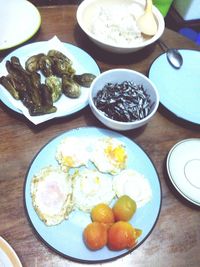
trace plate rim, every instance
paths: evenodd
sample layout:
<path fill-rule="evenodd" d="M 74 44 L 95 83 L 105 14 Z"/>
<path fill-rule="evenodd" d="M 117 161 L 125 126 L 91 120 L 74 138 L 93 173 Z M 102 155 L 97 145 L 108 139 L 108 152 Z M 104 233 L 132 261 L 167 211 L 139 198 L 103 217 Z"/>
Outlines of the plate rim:
<path fill-rule="evenodd" d="M 34 29 L 31 34 L 24 39 L 19 42 L 18 42 L 15 44 L 10 45 L 2 47 L 1 45 L 0 48 L 0 52 L 6 50 L 16 47 L 24 43 L 29 40 L 36 34 L 39 29 L 41 25 L 42 21 L 41 15 L 37 7 L 32 3 L 30 1 L 24 0 L 24 2 L 32 7 L 32 10 L 36 10 L 35 11 L 37 15 L 38 20 L 37 25 Z"/>
<path fill-rule="evenodd" d="M 22 264 L 17 254 L 11 245 L 0 235 L 0 249 L 2 249 L 3 251 L 10 260 L 12 264 L 17 264 L 17 266 L 16 265 L 12 265 L 17 267 L 22 267 Z M 5 248 L 6 246 L 6 248 L 9 252 L 10 255 L 11 253 L 12 259 L 10 258 L 8 254 L 4 249 Z"/>
<path fill-rule="evenodd" d="M 200 201 L 198 202 L 192 199 L 188 196 L 180 189 L 178 185 L 175 181 L 173 177 L 173 175 L 171 175 L 170 168 L 170 158 L 172 154 L 176 148 L 184 143 L 192 141 L 194 141 L 198 140 L 200 143 L 200 138 L 188 138 L 181 140 L 173 145 L 169 151 L 167 155 L 166 164 L 168 176 L 173 186 L 180 195 L 186 200 L 198 207 L 200 207 Z"/>
<path fill-rule="evenodd" d="M 161 98 L 159 101 L 162 106 L 172 115 L 176 118 L 187 123 L 191 123 L 193 125 L 200 126 L 200 121 L 199 123 L 193 120 L 190 120 L 186 118 L 180 114 L 179 114 L 175 111 L 173 109 L 173 111 L 163 103 L 162 102 Z M 157 55 L 151 63 L 148 69 L 147 74 L 147 75 L 151 81 L 150 72 L 153 65 L 159 57 L 164 56 L 162 55 L 166 54 L 166 51 L 163 51 L 165 52 L 161 52 L 158 56 Z M 186 48 L 179 48 L 178 50 L 198 52 L 200 53 L 200 50 L 193 48 L 194 49 Z M 159 90 L 158 88 L 158 92 L 159 94 Z M 153 79 L 152 81 L 154 82 Z"/>
<path fill-rule="evenodd" d="M 136 249 L 143 244 L 143 243 L 150 235 L 154 229 L 157 223 L 160 216 L 162 205 L 162 190 L 160 178 L 157 170 L 154 163 L 147 152 L 143 149 L 141 145 L 139 145 L 134 139 L 134 141 L 130 138 L 120 133 L 104 128 L 100 127 L 88 126 L 85 126 L 81 127 L 73 128 L 63 132 L 56 135 L 43 145 L 35 155 L 29 164 L 29 166 L 25 175 L 23 190 L 23 199 L 25 212 L 26 214 L 31 227 L 33 228 L 34 232 L 43 243 L 53 251 L 67 259 L 71 260 L 75 262 L 82 263 L 94 264 L 103 263 L 114 261 L 123 257 L 131 253 Z M 119 136 L 123 136 L 128 139 L 132 142 L 136 144 L 146 155 L 153 167 L 157 176 L 159 188 L 160 190 L 160 201 L 157 215 L 151 229 L 146 236 L 141 242 L 131 249 L 121 254 L 111 258 L 96 260 L 91 260 L 81 259 L 67 255 L 66 254 L 61 252 L 48 243 L 39 233 L 33 224 L 29 215 L 28 209 L 26 201 L 26 192 L 27 180 L 30 169 L 34 161 L 43 149 L 55 139 L 60 137 L 65 134 L 69 132 L 88 129 L 92 129 L 99 130 L 108 133 L 113 133 Z"/>

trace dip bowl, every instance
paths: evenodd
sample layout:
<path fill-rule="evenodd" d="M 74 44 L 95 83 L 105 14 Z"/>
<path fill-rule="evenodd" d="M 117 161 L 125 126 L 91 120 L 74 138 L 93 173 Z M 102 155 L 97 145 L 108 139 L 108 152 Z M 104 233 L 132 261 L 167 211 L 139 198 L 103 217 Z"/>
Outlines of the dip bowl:
<path fill-rule="evenodd" d="M 165 28 L 165 24 L 163 16 L 157 8 L 154 5 L 152 9 L 158 28 L 156 34 L 153 36 L 146 36 L 142 35 L 137 25 L 137 21 L 140 16 L 144 13 L 145 1 L 143 0 L 122 0 L 84 0 L 79 6 L 76 13 L 77 21 L 80 27 L 90 39 L 98 46 L 107 51 L 123 54 L 128 53 L 135 52 L 155 43 L 159 39 L 163 33 Z"/>

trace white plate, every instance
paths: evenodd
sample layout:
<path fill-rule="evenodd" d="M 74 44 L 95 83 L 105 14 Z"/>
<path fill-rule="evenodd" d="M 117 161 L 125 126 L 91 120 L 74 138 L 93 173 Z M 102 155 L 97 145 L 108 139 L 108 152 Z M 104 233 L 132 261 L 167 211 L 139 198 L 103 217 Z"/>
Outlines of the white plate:
<path fill-rule="evenodd" d="M 183 58 L 183 64 L 180 69 L 176 69 L 171 66 L 168 61 L 166 57 L 166 53 L 164 53 L 157 58 L 156 59 L 151 66 L 149 72 L 149 78 L 153 81 L 157 88 L 160 98 L 161 104 L 176 116 L 189 122 L 200 125 L 200 106 L 199 102 L 200 96 L 200 51 L 193 50 L 179 49 L 180 52 Z"/>
<path fill-rule="evenodd" d="M 41 24 L 41 17 L 39 12 L 37 8 L 31 3 L 25 0 L 0 0 L 0 25 L 1 29 L 0 40 L 0 50 L 11 48 L 20 44 L 26 41 L 32 37 L 36 33 L 39 28 Z"/>
<path fill-rule="evenodd" d="M 55 251 L 67 258 L 77 261 L 88 263 L 96 263 L 110 261 L 125 256 L 142 244 L 151 233 L 156 224 L 160 212 L 161 204 L 161 190 L 159 178 L 156 170 L 151 160 L 145 152 L 138 145 L 128 138 L 113 131 L 92 127 L 82 127 L 84 128 L 73 129 L 58 136 L 53 139 L 40 150 L 31 163 L 27 173 L 24 190 L 25 205 L 29 219 L 33 227 L 45 244 L 51 247 Z M 138 208 L 130 223 L 142 230 L 142 234 L 139 238 L 136 246 L 130 250 L 112 251 L 105 247 L 97 251 L 90 251 L 84 244 L 82 237 L 83 229 L 91 220 L 89 213 L 82 212 L 76 210 L 71 213 L 68 220 L 65 220 L 60 224 L 53 226 L 46 226 L 39 218 L 32 205 L 31 192 L 31 182 L 34 175 L 39 172 L 42 168 L 50 165 L 54 166 L 58 166 L 55 156 L 57 147 L 60 142 L 64 138 L 71 136 L 81 138 L 88 138 L 88 140 L 94 140 L 95 138 L 110 137 L 116 138 L 126 146 L 128 157 L 127 168 L 132 168 L 143 174 L 149 181 L 152 191 L 152 200 L 142 207 Z"/>
<path fill-rule="evenodd" d="M 7 60 L 11 60 L 10 59 L 13 55 L 19 58 L 23 68 L 26 60 L 31 56 L 40 53 L 47 53 L 51 49 L 54 42 L 56 46 L 60 52 L 62 48 L 64 52 L 68 53 L 70 58 L 73 62 L 73 66 L 77 74 L 88 73 L 92 73 L 97 76 L 100 72 L 99 68 L 93 58 L 83 50 L 77 47 L 67 43 L 62 43 L 56 38 L 54 38 L 49 41 L 45 42 L 38 42 L 26 45 L 17 49 L 4 58 L 0 66 L 0 76 L 7 75 L 7 71 L 5 65 Z M 21 101 L 18 101 L 13 98 L 4 87 L 0 85 L 0 98 L 5 105 L 14 111 L 18 113 L 22 114 L 22 109 L 24 114 L 29 120 L 35 124 L 38 124 L 51 119 L 58 117 L 67 116 L 72 114 L 84 108 L 88 103 L 89 92 L 90 88 L 81 88 L 83 89 L 80 97 L 75 99 L 70 99 L 63 95 L 61 97 L 58 101 L 54 103 L 58 110 L 55 113 L 38 116 L 30 116 L 27 109 L 23 105 Z M 44 79 L 44 77 L 41 78 Z"/>
<path fill-rule="evenodd" d="M 167 160 L 167 169 L 169 177 L 172 183 L 178 192 L 186 199 L 195 205 L 200 206 L 200 138 L 193 138 L 191 139 L 186 139 L 179 142 L 172 147 L 168 155 Z"/>
<path fill-rule="evenodd" d="M 22 265 L 17 255 L 13 249 L 8 243 L 7 241 L 0 236 L 0 266 L 4 267 L 22 267 Z"/>

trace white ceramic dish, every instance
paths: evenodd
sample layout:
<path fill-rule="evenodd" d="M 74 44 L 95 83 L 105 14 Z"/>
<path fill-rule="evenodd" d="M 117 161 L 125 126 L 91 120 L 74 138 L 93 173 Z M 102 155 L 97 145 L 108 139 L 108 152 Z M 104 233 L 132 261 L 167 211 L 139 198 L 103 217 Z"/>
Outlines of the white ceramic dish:
<path fill-rule="evenodd" d="M 155 86 L 146 76 L 139 72 L 127 69 L 114 69 L 103 72 L 99 76 L 95 78 L 91 85 L 91 88 L 89 98 L 89 104 L 91 109 L 93 113 L 103 124 L 112 129 L 120 131 L 125 131 L 135 129 L 147 124 L 157 111 L 159 104 L 159 96 L 157 90 Z M 149 115 L 142 119 L 131 122 L 122 122 L 111 119 L 105 116 L 95 105 L 93 99 L 97 94 L 97 92 L 103 88 L 107 83 L 121 83 L 125 81 L 132 81 L 139 85 L 143 85 L 143 87 L 146 92 L 150 97 L 152 104 L 151 109 Z"/>
<path fill-rule="evenodd" d="M 24 0 L 17 0 L 19 1 L 13 0 L 6 1 L 4 0 L 0 0 L 0 23 L 1 27 L 0 42 L 0 50 L 11 48 L 21 44 L 31 38 L 38 30 L 41 24 L 41 18 L 40 14 L 38 10 L 31 2 Z"/>
<path fill-rule="evenodd" d="M 79 6 L 77 12 L 77 20 L 79 25 L 82 29 L 94 43 L 105 50 L 112 52 L 119 53 L 128 53 L 137 51 L 143 48 L 152 44 L 157 40 L 158 40 L 163 33 L 165 27 L 165 23 L 162 15 L 158 9 L 153 5 L 153 13 L 157 22 L 158 26 L 158 30 L 155 35 L 140 43 L 128 44 L 121 45 L 113 41 L 111 42 L 104 39 L 104 33 L 98 37 L 92 32 L 91 28 L 94 23 L 98 22 L 97 13 L 100 8 L 107 9 L 111 9 L 111 13 L 114 8 L 121 10 L 128 9 L 124 12 L 127 12 L 132 9 L 135 15 L 136 19 L 143 14 L 144 6 L 145 1 L 139 0 L 123 0 L 125 1 L 117 0 L 84 0 Z M 119 24 L 122 22 L 119 20 Z"/>
<path fill-rule="evenodd" d="M 4 238 L 0 236 L 0 266 L 4 267 L 22 267 L 22 265 L 15 251 L 14 250 Z"/>
<path fill-rule="evenodd" d="M 199 102 L 200 96 L 200 51 L 195 50 L 179 49 L 180 52 L 183 58 L 183 64 L 180 69 L 176 69 L 171 66 L 168 61 L 165 53 L 156 58 L 152 64 L 149 71 L 149 78 L 153 81 L 157 88 L 158 92 L 160 96 L 160 103 L 177 117 L 179 118 L 195 124 L 200 125 L 200 106 Z"/>
<path fill-rule="evenodd" d="M 200 207 L 200 181 L 199 177 L 200 171 L 200 138 L 192 138 L 190 139 L 186 139 L 179 142 L 172 147 L 168 154 L 167 161 L 167 169 L 169 177 L 173 185 L 180 194 L 186 199 L 190 202 Z"/>
<path fill-rule="evenodd" d="M 148 155 L 144 152 L 142 148 L 130 139 L 116 132 L 104 129 L 92 127 L 85 127 L 81 128 L 73 129 L 54 138 L 44 145 L 34 158 L 27 172 L 24 190 L 24 197 L 26 210 L 32 226 L 45 244 L 58 253 L 67 258 L 74 261 L 83 262 L 87 264 L 105 262 L 120 258 L 130 253 L 137 248 L 148 238 L 156 224 L 160 212 L 161 204 L 161 188 L 159 178 L 156 169 Z M 85 138 L 92 142 L 96 139 L 101 138 L 109 137 L 117 139 L 125 145 L 128 157 L 127 168 L 132 168 L 143 174 L 149 182 L 152 192 L 152 198 L 148 203 L 140 208 L 138 208 L 130 223 L 137 228 L 142 229 L 142 235 L 139 237 L 137 245 L 132 249 L 128 250 L 112 251 L 105 247 L 96 251 L 92 251 L 87 248 L 84 243 L 82 237 L 83 230 L 87 224 L 91 222 L 91 218 L 89 213 L 83 212 L 75 209 L 70 215 L 68 219 L 57 225 L 53 226 L 46 226 L 39 218 L 32 205 L 31 193 L 31 182 L 34 175 L 39 172 L 42 168 L 50 165 L 54 166 L 58 166 L 55 156 L 58 144 L 66 137 Z M 94 169 L 94 164 L 89 164 L 88 168 Z"/>
<path fill-rule="evenodd" d="M 1 84 L 0 86 L 0 98 L 5 105 L 9 108 L 18 113 L 23 114 L 32 122 L 35 124 L 38 124 L 54 118 L 70 115 L 82 109 L 88 105 L 89 88 L 84 88 L 80 97 L 76 99 L 69 99 L 63 95 L 55 104 L 57 110 L 55 113 L 38 116 L 29 116 L 27 109 L 23 105 L 21 101 L 18 101 L 13 98 Z M 77 47 L 67 43 L 60 43 L 62 48 L 67 52 L 73 57 L 73 65 L 77 73 L 80 74 L 86 72 L 92 73 L 97 76 L 100 72 L 99 68 L 93 58 L 83 50 Z M 23 67 L 25 62 L 30 56 L 35 55 L 39 53 L 47 53 L 50 47 L 48 42 L 37 42 L 35 43 L 26 45 L 21 47 L 17 49 L 11 53 L 1 62 L 0 69 L 0 76 L 7 75 L 7 71 L 5 65 L 6 61 L 9 60 L 13 55 L 19 58 Z"/>

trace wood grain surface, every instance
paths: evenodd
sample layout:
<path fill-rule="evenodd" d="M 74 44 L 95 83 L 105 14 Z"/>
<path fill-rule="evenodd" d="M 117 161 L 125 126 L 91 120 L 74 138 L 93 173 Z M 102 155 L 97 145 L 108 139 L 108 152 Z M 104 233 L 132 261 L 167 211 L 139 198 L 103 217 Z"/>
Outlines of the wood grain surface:
<path fill-rule="evenodd" d="M 57 254 L 46 246 L 35 234 L 27 218 L 24 207 L 24 183 L 27 170 L 33 158 L 43 145 L 55 136 L 70 129 L 85 126 L 104 127 L 95 118 L 88 107 L 72 116 L 51 121 L 39 126 L 33 126 L 22 116 L 13 112 L 1 103 L 0 108 L 0 209 L 0 235 L 7 240 L 17 253 L 24 267 L 58 267 L 79 266 L 83 265 L 68 260 Z M 117 266 L 154 267 L 200 267 L 200 215 L 199 210 L 181 198 L 170 185 L 165 167 L 167 153 L 175 143 L 185 138 L 200 137 L 200 128 L 179 120 L 167 112 L 161 105 L 158 111 L 149 124 L 140 129 L 123 133 L 141 146 L 150 156 L 159 174 L 162 190 L 162 206 L 160 215 L 156 226 L 146 241 L 136 250 L 129 255 L 116 261 L 104 264 L 97 264 L 97 266 Z M 76 20 L 76 5 L 50 6 L 39 7 L 42 19 L 41 27 L 38 33 L 27 43 L 48 40 L 55 35 L 62 41 L 76 45 L 88 52 L 96 61 L 102 72 L 108 69 L 122 67 L 136 70 L 146 74 L 152 62 L 162 51 L 157 43 L 142 51 L 128 55 L 113 55 L 102 50 L 91 43 L 78 26 Z M 193 42 L 167 29 L 162 37 L 169 47 L 199 49 Z M 14 49 L 0 52 L 1 60 Z M 162 75 L 167 75 L 164 70 Z"/>

